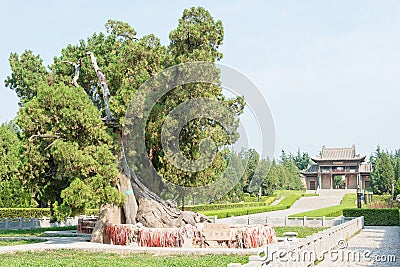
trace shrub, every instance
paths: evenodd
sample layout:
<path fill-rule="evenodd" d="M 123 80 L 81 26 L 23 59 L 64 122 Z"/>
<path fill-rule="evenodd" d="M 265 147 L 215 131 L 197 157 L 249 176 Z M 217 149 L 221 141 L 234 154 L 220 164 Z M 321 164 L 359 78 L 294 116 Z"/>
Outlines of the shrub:
<path fill-rule="evenodd" d="M 258 202 L 258 196 L 244 196 L 244 201 L 247 202 Z M 268 196 L 261 196 L 260 198 L 260 202 L 263 202 L 269 198 Z"/>
<path fill-rule="evenodd" d="M 368 226 L 400 226 L 400 209 L 391 208 L 387 209 L 359 209 L 353 208 L 355 209 L 344 209 L 342 214 L 346 217 L 357 217 L 364 216 L 364 224 Z"/>
<path fill-rule="evenodd" d="M 48 208 L 0 208 L 0 218 L 41 218 L 45 217 L 50 218 L 51 216 L 50 209 Z M 97 209 L 86 209 L 84 213 L 87 216 L 95 215 L 95 216 L 99 214 L 99 210 Z"/>
<path fill-rule="evenodd" d="M 49 208 L 0 208 L 0 218 L 17 218 L 21 217 L 22 218 L 36 218 L 49 217 L 51 216 Z"/>
<path fill-rule="evenodd" d="M 233 216 L 240 216 L 253 214 L 272 211 L 279 210 L 290 208 L 287 206 L 275 205 L 277 206 L 261 206 L 257 207 L 239 208 L 230 209 L 218 210 L 208 210 L 201 213 L 207 216 L 212 216 L 216 215 L 219 218 L 225 218 Z"/>
<path fill-rule="evenodd" d="M 289 195 L 284 198 L 279 204 L 272 206 L 263 205 L 259 206 L 244 206 L 235 208 L 216 210 L 205 210 L 201 212 L 203 214 L 207 216 L 212 216 L 217 215 L 218 218 L 224 218 L 234 216 L 240 216 L 253 214 L 287 209 L 291 207 L 295 201 L 297 201 L 301 196 L 301 194 L 292 194 L 294 195 Z M 246 204 L 245 202 L 241 204 Z"/>

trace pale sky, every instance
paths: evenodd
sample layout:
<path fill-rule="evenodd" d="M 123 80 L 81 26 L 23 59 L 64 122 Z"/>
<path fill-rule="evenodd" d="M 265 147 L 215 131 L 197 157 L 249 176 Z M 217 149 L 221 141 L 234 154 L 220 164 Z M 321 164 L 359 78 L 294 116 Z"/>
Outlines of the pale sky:
<path fill-rule="evenodd" d="M 222 20 L 225 30 L 225 41 L 221 49 L 224 54 L 222 63 L 235 68 L 247 76 L 257 85 L 269 104 L 274 118 L 276 133 L 276 155 L 279 156 L 281 150 L 296 152 L 298 148 L 315 156 L 324 144 L 330 147 L 356 146 L 359 153 L 369 155 L 378 144 L 390 150 L 400 148 L 400 109 L 398 105 L 400 97 L 400 1 L 391 0 L 298 1 L 103 1 L 11 1 L 1 3 L 0 20 L 1 25 L 0 60 L 0 123 L 15 118 L 18 107 L 15 93 L 4 87 L 4 80 L 10 73 L 8 57 L 11 52 L 21 53 L 26 49 L 30 49 L 43 58 L 46 65 L 51 64 L 53 56 L 60 54 L 60 50 L 70 43 L 74 44 L 95 32 L 105 31 L 104 24 L 109 19 L 123 20 L 133 26 L 140 36 L 154 32 L 164 44 L 168 44 L 168 33 L 175 28 L 184 8 L 200 5 L 208 9 L 215 19 Z M 260 140 L 252 140 L 256 145 Z"/>

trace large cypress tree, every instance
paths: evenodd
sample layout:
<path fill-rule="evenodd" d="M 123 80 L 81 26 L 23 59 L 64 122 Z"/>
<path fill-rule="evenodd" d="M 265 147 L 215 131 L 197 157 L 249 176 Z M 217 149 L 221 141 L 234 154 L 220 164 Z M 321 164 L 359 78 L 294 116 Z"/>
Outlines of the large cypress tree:
<path fill-rule="evenodd" d="M 36 198 L 41 202 L 54 204 L 59 214 L 69 215 L 82 210 L 90 204 L 103 206 L 108 203 L 124 206 L 126 222 L 140 221 L 147 226 L 175 226 L 185 222 L 194 223 L 194 214 L 179 211 L 150 191 L 142 182 L 147 174 L 130 169 L 121 150 L 121 132 L 125 115 L 132 98 L 142 83 L 163 69 L 176 64 L 200 60 L 212 63 L 222 58 L 219 48 L 223 39 L 223 29 L 221 21 L 215 21 L 205 8 L 192 8 L 184 11 L 177 28 L 170 33 L 170 46 L 164 47 L 158 38 L 151 34 L 138 38 L 134 29 L 126 23 L 109 20 L 106 25 L 107 33 L 96 33 L 87 39 L 66 46 L 47 69 L 38 55 L 26 50 L 20 57 L 14 53 L 9 57 L 12 73 L 6 80 L 6 85 L 17 92 L 21 106 L 17 121 L 22 130 L 25 164 L 22 174 L 30 184 Z M 215 76 L 214 84 L 194 84 L 180 86 L 162 98 L 151 113 L 146 125 L 146 149 L 153 166 L 168 181 L 189 187 L 205 184 L 216 179 L 227 165 L 225 148 L 237 139 L 238 116 L 243 110 L 244 98 L 226 99 L 218 82 L 219 77 Z M 182 102 L 199 97 L 206 97 L 220 101 L 231 109 L 230 122 L 231 138 L 227 138 L 222 126 L 206 118 L 198 118 L 187 123 L 179 137 L 182 152 L 188 160 L 199 157 L 201 140 L 211 135 L 215 144 L 215 158 L 210 167 L 203 171 L 191 172 L 175 168 L 166 160 L 160 145 L 160 130 L 169 112 Z"/>

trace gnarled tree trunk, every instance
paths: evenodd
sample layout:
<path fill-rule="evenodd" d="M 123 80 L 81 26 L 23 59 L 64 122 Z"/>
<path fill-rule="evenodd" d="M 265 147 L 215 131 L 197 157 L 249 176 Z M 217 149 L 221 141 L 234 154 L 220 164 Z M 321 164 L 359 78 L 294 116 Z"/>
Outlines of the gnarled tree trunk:
<path fill-rule="evenodd" d="M 108 223 L 128 223 L 133 224 L 138 221 L 146 227 L 163 228 L 179 227 L 188 224 L 195 225 L 195 223 L 208 221 L 207 217 L 200 214 L 188 211 L 180 211 L 171 201 L 164 201 L 151 191 L 144 185 L 140 181 L 133 170 L 127 164 L 125 157 L 122 157 L 121 162 L 122 167 L 118 176 L 120 183 L 119 188 L 122 193 L 126 194 L 127 200 L 122 208 L 111 205 L 106 205 L 101 208 L 99 219 L 92 234 L 91 242 L 108 243 L 104 235 L 105 227 Z M 119 213 L 120 218 L 117 217 Z"/>
<path fill-rule="evenodd" d="M 133 224 L 138 222 L 147 227 L 179 227 L 188 224 L 193 225 L 198 222 L 203 222 L 209 220 L 203 215 L 188 211 L 180 211 L 172 201 L 164 201 L 153 192 L 148 189 L 138 178 L 134 171 L 128 166 L 124 152 L 120 160 L 119 185 L 119 189 L 121 193 L 126 195 L 126 201 L 122 208 L 111 205 L 106 205 L 101 208 L 100 215 L 93 232 L 91 241 L 103 243 L 107 241 L 104 234 L 106 224 L 111 223 L 124 223 Z M 92 64 L 102 88 L 104 104 L 106 113 L 106 125 L 115 128 L 115 120 L 109 108 L 109 104 L 110 92 L 105 77 L 101 69 L 98 67 L 96 58 L 92 52 L 87 52 L 91 59 Z"/>

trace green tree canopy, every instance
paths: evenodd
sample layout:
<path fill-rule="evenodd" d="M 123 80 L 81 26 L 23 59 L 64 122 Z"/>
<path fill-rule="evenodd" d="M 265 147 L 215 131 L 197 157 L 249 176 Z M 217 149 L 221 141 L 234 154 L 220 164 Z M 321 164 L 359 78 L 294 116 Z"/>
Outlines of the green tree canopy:
<path fill-rule="evenodd" d="M 10 56 L 10 64 L 12 72 L 5 82 L 9 88 L 16 91 L 21 106 L 16 122 L 22 131 L 22 160 L 21 175 L 35 198 L 40 203 L 55 202 L 58 209 L 70 214 L 77 210 L 84 208 L 86 204 L 95 205 L 106 203 L 122 204 L 125 197 L 117 191 L 118 161 L 121 155 L 121 130 L 125 114 L 133 96 L 143 82 L 153 75 L 166 68 L 179 63 L 198 61 L 214 62 L 222 58 L 219 48 L 223 40 L 223 27 L 221 21 L 215 21 L 208 11 L 200 7 L 185 10 L 177 28 L 170 33 L 170 46 L 163 46 L 158 38 L 152 34 L 137 38 L 135 29 L 123 22 L 110 20 L 106 23 L 106 33 L 95 33 L 85 40 L 81 40 L 74 44 L 68 44 L 47 68 L 43 64 L 42 58 L 28 50 L 19 55 L 13 52 Z M 146 146 L 152 164 L 163 178 L 180 185 L 193 186 L 210 182 L 222 175 L 224 169 L 227 165 L 227 147 L 240 137 L 236 131 L 239 121 L 238 116 L 243 112 L 244 102 L 243 97 L 228 99 L 223 95 L 218 76 L 213 84 L 191 84 L 178 87 L 162 98 L 152 112 L 146 126 Z M 199 145 L 202 139 L 211 136 L 216 145 L 216 155 L 212 164 L 205 170 L 193 173 L 177 169 L 166 160 L 160 144 L 160 130 L 168 113 L 181 103 L 196 97 L 207 97 L 223 102 L 231 109 L 231 126 L 232 138 L 228 138 L 222 126 L 206 118 L 201 118 L 190 121 L 180 134 L 180 149 L 188 159 L 195 159 L 199 157 Z M 112 114 L 116 117 L 118 125 L 108 128 L 104 125 L 105 112 L 102 88 L 106 80 L 110 93 L 110 107 Z M 93 58 L 87 55 L 94 55 L 103 77 L 94 71 Z M 73 82 L 74 69 L 77 80 Z"/>
<path fill-rule="evenodd" d="M 375 162 L 373 170 L 371 174 L 371 185 L 373 192 L 377 194 L 381 194 L 390 192 L 392 183 L 395 183 L 395 178 L 394 180 L 395 175 L 393 166 L 389 157 L 387 153 L 382 152 Z"/>
<path fill-rule="evenodd" d="M 31 204 L 31 193 L 25 186 L 25 182 L 22 178 L 21 171 L 23 164 L 20 154 L 22 149 L 22 145 L 17 132 L 16 125 L 12 122 L 10 123 L 0 125 L 0 207 L 29 207 Z"/>

